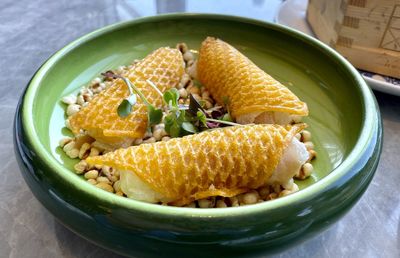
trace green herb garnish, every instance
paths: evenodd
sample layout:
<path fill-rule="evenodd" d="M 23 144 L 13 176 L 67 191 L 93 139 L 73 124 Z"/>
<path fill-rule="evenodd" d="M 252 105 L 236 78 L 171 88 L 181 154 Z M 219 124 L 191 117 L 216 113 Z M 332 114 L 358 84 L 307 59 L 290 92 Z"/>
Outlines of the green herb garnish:
<path fill-rule="evenodd" d="M 197 111 L 197 113 L 196 113 L 198 121 L 204 126 L 207 127 L 207 123 L 206 125 L 207 118 L 205 114 L 201 111 Z"/>
<path fill-rule="evenodd" d="M 148 125 L 151 126 L 158 124 L 162 121 L 163 113 L 161 109 L 157 109 L 153 106 L 152 105 L 148 105 L 147 107 L 148 111 Z"/>
<path fill-rule="evenodd" d="M 233 120 L 230 114 L 231 114 L 230 111 L 230 104 L 231 102 L 228 96 L 223 96 L 222 99 L 224 104 L 224 108 L 227 110 L 227 114 L 229 117 L 232 122 Z"/>
<path fill-rule="evenodd" d="M 233 122 L 233 120 L 229 113 L 226 113 L 222 118 L 223 121 L 232 122 Z"/>
<path fill-rule="evenodd" d="M 178 107 L 178 103 L 179 97 L 180 96 L 178 90 L 175 88 L 173 88 L 167 91 L 163 94 L 163 99 L 168 106 L 171 107 Z"/>
<path fill-rule="evenodd" d="M 150 103 L 141 91 L 141 90 L 136 87 L 128 78 L 109 72 L 103 74 L 103 76 L 112 78 L 117 79 L 122 79 L 128 87 L 130 95 L 121 102 L 117 109 L 118 115 L 123 118 L 127 117 L 132 111 L 133 106 L 137 103 L 137 94 L 143 102 L 147 107 L 148 113 L 148 127 L 160 123 L 163 115 L 162 110 L 155 107 Z"/>
<path fill-rule="evenodd" d="M 205 129 L 208 129 L 207 122 L 211 122 L 219 124 L 231 125 L 240 125 L 232 122 L 230 116 L 226 117 L 223 120 L 208 118 L 205 111 L 199 102 L 190 94 L 189 97 L 190 101 L 188 106 L 182 106 L 184 107 L 178 105 L 179 96 L 179 92 L 174 88 L 167 91 L 163 94 L 163 98 L 164 102 L 168 105 L 168 114 L 164 117 L 165 128 L 166 132 L 172 137 L 178 137 L 183 136 L 189 134 L 193 134 Z"/>
<path fill-rule="evenodd" d="M 146 80 L 146 81 L 152 88 L 156 90 L 156 91 L 159 95 L 163 96 L 162 92 L 161 92 L 155 84 L 150 80 Z"/>
<path fill-rule="evenodd" d="M 136 103 L 137 102 L 137 98 L 135 94 L 131 94 L 128 98 L 124 99 L 118 107 L 117 111 L 119 116 L 123 118 L 127 117 L 131 112 L 133 107 Z"/>
<path fill-rule="evenodd" d="M 197 117 L 200 122 L 206 126 L 206 121 L 212 122 L 234 126 L 235 125 L 240 125 L 240 124 L 232 122 L 232 117 L 228 114 L 221 119 L 223 120 L 218 119 L 208 118 L 206 115 L 206 113 L 198 101 L 190 94 L 190 99 L 189 110 L 191 114 L 196 114 Z"/>
<path fill-rule="evenodd" d="M 193 134 L 209 128 L 208 123 L 218 128 L 219 124 L 231 125 L 229 126 L 240 125 L 233 122 L 228 109 L 229 103 L 229 99 L 226 97 L 223 98 L 224 103 L 228 111 L 228 113 L 219 119 L 215 119 L 208 117 L 200 102 L 195 99 L 191 93 L 189 96 L 189 106 L 179 105 L 179 92 L 176 88 L 172 88 L 163 93 L 159 90 L 155 84 L 149 80 L 145 80 L 162 98 L 166 106 L 166 114 L 164 118 L 165 130 L 172 137 L 178 137 L 190 134 Z M 129 79 L 111 72 L 103 74 L 106 78 L 122 79 L 128 87 L 130 95 L 121 102 L 117 110 L 119 116 L 123 118 L 127 117 L 131 113 L 133 108 L 137 102 L 137 96 L 141 97 L 140 98 L 147 107 L 148 113 L 148 128 L 159 123 L 163 120 L 163 111 L 153 106 L 144 95 Z"/>
<path fill-rule="evenodd" d="M 178 123 L 177 122 L 177 118 L 175 113 L 171 113 L 164 118 L 165 129 L 168 134 L 172 137 L 179 137 L 180 133 L 180 127 Z"/>
<path fill-rule="evenodd" d="M 183 123 L 188 122 L 185 109 L 184 109 L 178 105 L 179 96 L 179 92 L 174 88 L 172 88 L 164 93 L 162 97 L 164 101 L 168 107 L 168 112 L 164 119 L 165 127 L 166 132 L 173 137 L 178 137 L 189 133 L 193 129 L 186 125 L 184 127 Z"/>
<path fill-rule="evenodd" d="M 217 119 L 207 118 L 206 121 L 220 123 L 220 124 L 224 124 L 233 126 L 240 125 L 240 124 L 232 122 L 230 122 L 222 120 Z"/>
<path fill-rule="evenodd" d="M 198 129 L 190 122 L 184 121 L 181 126 L 184 131 L 188 133 L 194 134 L 194 133 L 198 132 Z"/>

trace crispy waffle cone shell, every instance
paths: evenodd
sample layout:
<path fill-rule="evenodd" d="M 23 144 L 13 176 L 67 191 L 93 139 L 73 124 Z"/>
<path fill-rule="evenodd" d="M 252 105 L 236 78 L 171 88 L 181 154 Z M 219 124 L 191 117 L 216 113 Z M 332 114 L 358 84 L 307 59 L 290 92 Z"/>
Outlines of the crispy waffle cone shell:
<path fill-rule="evenodd" d="M 112 144 L 124 142 L 128 138 L 140 138 L 144 135 L 147 125 L 147 108 L 139 98 L 131 113 L 128 117 L 124 118 L 118 116 L 117 109 L 122 100 L 130 95 L 127 85 L 120 79 L 116 79 L 112 81 L 112 85 L 100 93 L 91 100 L 88 105 L 69 118 L 71 129 L 76 134 L 83 130 L 96 139 L 103 142 Z M 162 99 L 152 87 L 145 81 L 150 80 L 163 92 L 177 85 L 182 77 L 184 70 L 182 55 L 177 49 L 165 48 L 159 48 L 131 68 L 122 75 L 128 77 L 132 83 L 142 91 L 151 104 L 157 107 L 162 106 Z"/>
<path fill-rule="evenodd" d="M 220 105 L 224 105 L 224 98 L 228 97 L 231 114 L 235 118 L 238 116 L 256 112 L 277 111 L 303 116 L 308 115 L 308 109 L 306 103 L 303 102 L 286 87 L 258 67 L 251 61 L 232 46 L 221 40 L 209 37 L 201 45 L 197 67 L 198 76 L 200 81 L 210 92 Z"/>
<path fill-rule="evenodd" d="M 86 160 L 90 165 L 104 165 L 134 173 L 154 190 L 170 200 L 175 205 L 183 205 L 195 200 L 215 196 L 230 197 L 249 190 L 264 186 L 277 166 L 286 148 L 296 133 L 305 128 L 305 123 L 292 126 L 266 125 L 251 125 L 227 127 L 208 131 L 180 138 L 175 138 L 165 142 L 161 141 L 153 144 L 145 144 L 115 151 L 102 156 L 90 157 Z"/>

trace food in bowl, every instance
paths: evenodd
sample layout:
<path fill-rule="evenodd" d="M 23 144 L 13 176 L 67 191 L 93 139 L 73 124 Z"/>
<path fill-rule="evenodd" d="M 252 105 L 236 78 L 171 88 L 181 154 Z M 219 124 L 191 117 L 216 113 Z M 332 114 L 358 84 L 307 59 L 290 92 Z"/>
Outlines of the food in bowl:
<path fill-rule="evenodd" d="M 194 201 L 217 196 L 222 197 L 232 197 L 245 192 L 272 184 L 286 184 L 296 173 L 307 160 L 309 156 L 304 144 L 300 143 L 294 136 L 303 129 L 305 125 L 298 125 L 285 127 L 277 125 L 246 125 L 244 126 L 232 126 L 214 130 L 210 130 L 181 138 L 175 138 L 168 141 L 142 145 L 119 150 L 95 157 L 89 157 L 87 161 L 89 165 L 105 165 L 119 170 L 121 178 L 121 188 L 128 197 L 138 200 L 155 203 L 165 203 L 179 206 L 186 205 Z"/>
<path fill-rule="evenodd" d="M 198 66 L 198 71 L 199 79 L 217 101 L 221 103 L 224 98 L 228 98 L 230 102 L 230 108 L 232 116 L 238 122 L 243 124 L 254 123 L 288 124 L 300 119 L 296 116 L 308 116 L 308 106 L 302 101 L 286 87 L 266 73 L 233 47 L 219 39 L 208 37 L 202 44 Z"/>
<path fill-rule="evenodd" d="M 142 138 L 146 131 L 147 127 L 147 112 L 145 103 L 141 102 L 135 103 L 135 107 L 130 111 L 129 109 L 127 116 L 121 116 L 117 111 L 121 101 L 128 96 L 135 97 L 130 88 L 125 85 L 123 80 L 115 80 L 111 78 L 112 81 L 108 87 L 94 98 L 78 112 L 69 118 L 69 124 L 74 134 L 79 134 L 82 129 L 86 134 L 103 143 L 111 145 L 110 148 L 126 147 L 132 144 L 135 139 Z M 159 91 L 164 92 L 176 86 L 179 82 L 184 72 L 183 61 L 182 55 L 177 49 L 165 48 L 159 48 L 148 56 L 134 65 L 129 69 L 122 71 L 121 76 L 128 78 L 140 90 L 141 94 L 145 95 L 148 102 L 158 109 L 162 106 L 162 100 L 157 91 L 149 86 L 146 80 L 150 80 L 157 85 Z"/>
<path fill-rule="evenodd" d="M 245 205 L 275 199 L 299 191 L 294 179 L 306 179 L 311 173 L 313 168 L 310 162 L 316 156 L 309 132 L 303 129 L 307 126 L 299 121 L 301 117 L 308 115 L 307 105 L 288 89 L 263 71 L 233 47 L 219 39 L 207 38 L 201 46 L 198 64 L 185 43 L 178 44 L 177 49 L 159 48 L 145 58 L 127 67 L 103 73 L 103 79 L 96 78 L 89 87 L 84 88 L 77 96 L 68 96 L 62 100 L 69 105 L 66 110 L 68 116 L 67 125 L 75 135 L 74 139 L 62 139 L 60 145 L 69 157 L 82 159 L 75 166 L 76 172 L 101 189 L 141 201 L 177 206 L 200 207 L 221 207 Z M 261 125 L 248 125 L 254 123 Z"/>
<path fill-rule="evenodd" d="M 101 246 L 129 256 L 158 256 L 161 248 L 165 254 L 170 256 L 245 255 L 261 255 L 281 250 L 307 239 L 331 225 L 345 214 L 356 202 L 367 188 L 376 170 L 382 145 L 382 130 L 378 107 L 370 90 L 360 75 L 346 60 L 331 49 L 314 39 L 279 25 L 243 18 L 218 15 L 192 14 L 169 15 L 141 18 L 104 28 L 78 39 L 56 53 L 36 73 L 22 98 L 16 114 L 14 135 L 16 156 L 26 182 L 36 197 L 56 218 L 73 231 Z M 93 90 L 109 81 L 95 78 L 100 71 L 115 70 L 118 74 L 120 64 L 129 64 L 130 60 L 143 57 L 159 47 L 172 46 L 181 41 L 187 42 L 195 54 L 206 35 L 215 35 L 232 44 L 258 65 L 286 86 L 308 105 L 310 112 L 308 117 L 303 118 L 312 134 L 318 155 L 317 159 L 311 162 L 315 169 L 307 180 L 295 182 L 301 190 L 295 194 L 253 205 L 222 209 L 200 209 L 163 206 L 125 198 L 101 190 L 83 180 L 83 171 L 80 176 L 73 173 L 73 167 L 80 160 L 68 158 L 58 146 L 58 140 L 66 136 L 73 137 L 72 154 L 78 155 L 83 138 L 78 140 L 64 125 L 66 106 L 59 101 L 62 97 L 79 91 L 78 86 L 88 82 L 93 78 Z M 112 176 L 116 171 L 94 168 L 98 179 L 90 180 L 98 185 L 106 177 L 115 180 Z M 221 200 L 217 197 L 195 201 L 195 206 L 214 207 L 212 202 L 229 204 L 229 198 Z M 251 201 L 258 200 L 250 191 L 243 200 Z M 89 152 L 82 148 L 82 155 L 87 156 Z M 235 198 L 241 205 L 241 195 Z M 88 143 L 89 151 L 92 145 Z"/>

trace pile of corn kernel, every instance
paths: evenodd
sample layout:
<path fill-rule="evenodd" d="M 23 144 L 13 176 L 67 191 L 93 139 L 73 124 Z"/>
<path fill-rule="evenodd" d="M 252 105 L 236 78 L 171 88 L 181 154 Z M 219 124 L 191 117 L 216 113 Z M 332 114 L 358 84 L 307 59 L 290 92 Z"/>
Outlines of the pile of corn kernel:
<path fill-rule="evenodd" d="M 83 176 L 87 182 L 101 189 L 121 196 L 125 196 L 121 190 L 119 178 L 119 172 L 108 166 L 90 166 L 86 163 L 85 159 L 90 156 L 95 156 L 102 155 L 112 150 L 107 148 L 108 146 L 96 141 L 87 134 L 78 135 L 73 138 L 67 137 L 60 140 L 59 145 L 68 156 L 73 159 L 77 158 L 81 160 L 74 167 L 75 173 Z M 232 197 L 214 197 L 195 201 L 184 207 L 211 208 L 233 207 L 252 204 L 275 199 L 298 191 L 299 188 L 292 178 L 286 185 L 274 185 L 262 187 L 258 189 Z M 195 57 L 186 44 L 181 43 L 176 46 L 180 51 L 185 62 L 185 73 L 177 87 L 180 95 L 179 104 L 189 104 L 189 94 L 192 94 L 195 99 L 203 103 L 206 111 L 210 111 L 220 108 L 213 99 L 205 87 L 195 85 L 194 81 L 196 77 L 196 62 Z M 96 95 L 111 85 L 111 81 L 106 78 L 97 77 L 90 82 L 89 85 L 82 87 L 77 95 L 70 95 L 62 98 L 62 102 L 67 105 L 66 114 L 68 117 L 76 113 L 90 101 Z M 303 180 L 309 177 L 313 170 L 313 165 L 309 162 L 317 156 L 311 138 L 311 132 L 304 130 L 296 135 L 297 139 L 304 143 L 310 155 L 309 159 L 293 178 Z M 143 138 L 134 140 L 133 145 L 138 145 L 144 143 L 152 143 L 158 141 L 168 141 L 170 138 L 164 127 L 163 123 L 152 126 L 151 130 L 147 131 Z M 121 74 L 126 70 L 131 68 L 138 60 L 135 60 L 130 66 L 121 66 L 112 72 L 116 74 Z M 69 128 L 68 119 L 66 119 L 66 127 Z"/>

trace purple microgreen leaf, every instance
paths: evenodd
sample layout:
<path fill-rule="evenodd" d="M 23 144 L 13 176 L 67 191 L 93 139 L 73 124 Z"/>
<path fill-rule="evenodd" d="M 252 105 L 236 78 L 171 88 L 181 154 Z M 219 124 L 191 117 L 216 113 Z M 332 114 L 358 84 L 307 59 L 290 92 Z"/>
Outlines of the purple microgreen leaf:
<path fill-rule="evenodd" d="M 218 119 L 222 117 L 223 115 L 222 111 L 218 110 L 213 110 L 211 113 L 211 118 L 216 119 Z"/>
<path fill-rule="evenodd" d="M 190 99 L 188 112 L 192 114 L 194 116 L 196 116 L 198 110 L 202 111 L 203 113 L 207 113 L 205 111 L 199 102 L 194 98 L 192 94 L 190 94 L 189 96 L 189 100 Z"/>
<path fill-rule="evenodd" d="M 206 122 L 207 127 L 211 129 L 216 128 L 217 128 L 221 125 L 219 123 L 213 122 Z"/>
<path fill-rule="evenodd" d="M 109 70 L 103 73 L 100 74 L 106 78 L 111 79 L 121 78 L 119 77 L 118 76 L 118 75 L 113 72 L 114 71 Z"/>

